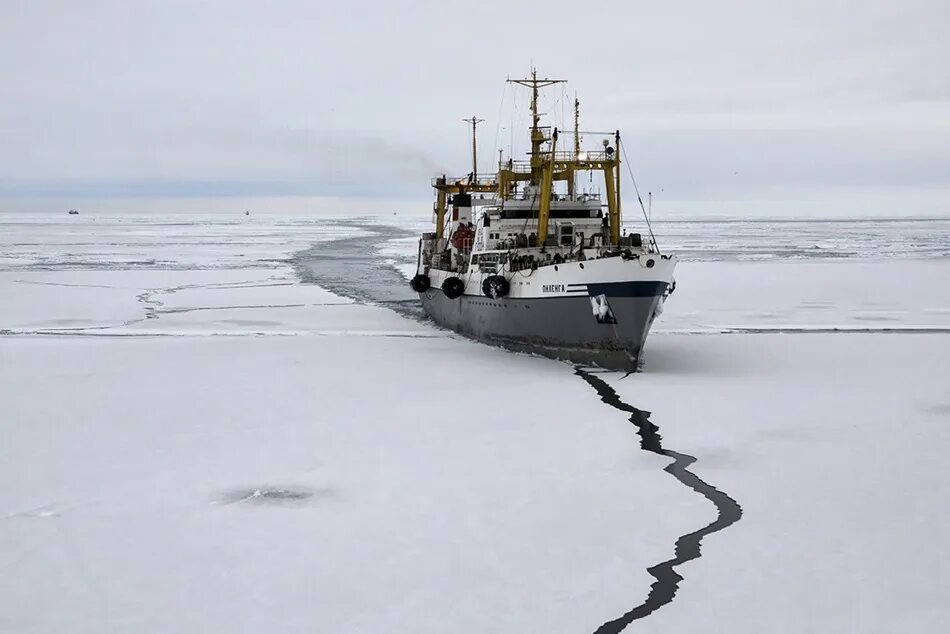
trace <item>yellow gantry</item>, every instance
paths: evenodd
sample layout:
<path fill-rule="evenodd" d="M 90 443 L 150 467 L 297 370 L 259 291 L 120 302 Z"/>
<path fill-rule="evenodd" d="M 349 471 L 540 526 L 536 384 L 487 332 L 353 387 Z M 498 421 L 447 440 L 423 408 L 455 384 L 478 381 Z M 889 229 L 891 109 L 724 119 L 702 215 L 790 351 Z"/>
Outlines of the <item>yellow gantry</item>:
<path fill-rule="evenodd" d="M 539 195 L 540 199 L 538 219 L 537 236 L 537 243 L 543 247 L 547 239 L 548 229 L 548 222 L 553 185 L 554 171 L 554 160 L 556 153 L 556 146 L 558 134 L 556 127 L 551 140 L 551 145 L 550 160 L 546 164 L 541 167 L 542 171 L 541 186 Z"/>
<path fill-rule="evenodd" d="M 444 238 L 445 215 L 447 210 L 447 197 L 452 194 L 467 193 L 497 193 L 498 186 L 495 179 L 481 179 L 472 183 L 469 178 L 450 180 L 443 176 L 433 179 L 432 184 L 437 193 L 437 199 L 433 209 L 435 216 L 436 232 L 436 238 Z"/>
<path fill-rule="evenodd" d="M 579 101 L 575 100 L 574 151 L 557 152 L 557 128 L 548 136 L 545 128 L 539 127 L 538 92 L 540 88 L 563 82 L 565 80 L 538 79 L 533 68 L 531 78 L 507 81 L 532 88 L 531 107 L 532 116 L 530 161 L 526 164 L 510 160 L 499 167 L 495 178 L 473 178 L 466 182 L 461 179 L 449 181 L 445 176 L 432 180 L 437 193 L 435 208 L 437 238 L 443 237 L 447 195 L 458 193 L 494 193 L 503 201 L 513 197 L 518 182 L 526 181 L 539 187 L 538 232 L 538 244 L 543 245 L 548 233 L 550 206 L 553 195 L 553 184 L 558 181 L 567 181 L 569 195 L 574 193 L 575 172 L 600 171 L 604 174 L 608 212 L 609 244 L 619 245 L 621 232 L 620 175 L 620 131 L 615 133 L 615 143 L 613 149 L 605 139 L 605 149 L 586 153 L 580 150 Z M 546 150 L 541 149 L 545 142 L 549 144 Z"/>

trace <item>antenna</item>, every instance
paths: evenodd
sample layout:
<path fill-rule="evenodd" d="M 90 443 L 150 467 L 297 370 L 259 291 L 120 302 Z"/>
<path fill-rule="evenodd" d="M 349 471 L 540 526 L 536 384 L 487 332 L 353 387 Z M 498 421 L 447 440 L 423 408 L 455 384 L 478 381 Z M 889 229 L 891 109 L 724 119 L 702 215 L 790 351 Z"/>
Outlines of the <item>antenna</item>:
<path fill-rule="evenodd" d="M 548 140 L 539 127 L 540 117 L 538 110 L 538 92 L 540 88 L 560 83 L 565 83 L 565 80 L 551 79 L 546 78 L 538 79 L 536 69 L 532 67 L 530 78 L 520 79 L 507 79 L 509 83 L 518 84 L 530 88 L 532 92 L 531 107 L 532 122 L 531 133 L 531 140 L 532 146 L 531 157 L 532 171 L 539 171 L 543 161 L 540 150 L 542 144 Z"/>
<path fill-rule="evenodd" d="M 574 137 L 575 161 L 580 153 L 581 140 L 579 128 L 580 102 L 575 91 L 574 114 Z"/>
<path fill-rule="evenodd" d="M 471 183 L 477 182 L 477 156 L 476 133 L 477 124 L 484 121 L 483 119 L 479 119 L 473 115 L 470 119 L 462 119 L 463 122 L 472 124 L 472 163 L 473 167 L 472 172 Z"/>
<path fill-rule="evenodd" d="M 581 139 L 579 127 L 580 105 L 580 101 L 575 90 L 574 111 L 574 160 L 576 161 L 580 159 L 581 145 Z M 576 191 L 577 179 L 576 173 L 573 173 L 569 185 L 570 193 L 573 197 L 574 192 Z"/>

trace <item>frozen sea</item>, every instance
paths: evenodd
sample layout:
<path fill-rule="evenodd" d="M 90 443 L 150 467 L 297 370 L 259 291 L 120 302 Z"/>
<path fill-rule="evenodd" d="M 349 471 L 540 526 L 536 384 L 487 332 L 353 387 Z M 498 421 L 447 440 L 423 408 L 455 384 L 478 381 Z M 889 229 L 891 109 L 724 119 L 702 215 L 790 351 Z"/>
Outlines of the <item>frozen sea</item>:
<path fill-rule="evenodd" d="M 676 289 L 648 342 L 642 372 L 631 375 L 586 369 L 471 342 L 425 321 L 405 283 L 426 218 L 191 215 L 0 215 L 0 532 L 0 632 L 414 632 L 942 632 L 949 617 L 950 563 L 944 540 L 950 529 L 950 219 L 657 221 L 659 245 L 681 255 Z"/>

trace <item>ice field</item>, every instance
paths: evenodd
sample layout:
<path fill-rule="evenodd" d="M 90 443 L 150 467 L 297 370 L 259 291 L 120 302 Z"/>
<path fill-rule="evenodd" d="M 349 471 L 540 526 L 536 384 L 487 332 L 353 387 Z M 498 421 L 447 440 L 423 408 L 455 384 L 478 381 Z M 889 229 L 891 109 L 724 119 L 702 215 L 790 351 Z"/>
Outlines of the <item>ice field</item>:
<path fill-rule="evenodd" d="M 624 632 L 942 632 L 949 615 L 950 563 L 942 540 L 950 530 L 950 470 L 950 220 L 658 222 L 659 244 L 683 255 L 674 293 L 647 343 L 642 373 L 593 373 L 617 398 L 609 403 L 569 365 L 474 343 L 421 320 L 403 278 L 427 218 L 382 216 L 360 218 L 192 215 L 106 217 L 2 214 L 0 218 L 0 490 L 0 632 L 588 632 L 594 632 L 644 603 L 656 578 L 647 570 L 674 557 L 674 543 L 717 521 L 717 506 L 665 470 L 671 458 L 643 449 L 631 411 L 643 410 L 667 449 L 696 458 L 688 471 L 741 506 L 741 519 L 702 537 L 701 556 L 677 565 L 675 595 Z"/>

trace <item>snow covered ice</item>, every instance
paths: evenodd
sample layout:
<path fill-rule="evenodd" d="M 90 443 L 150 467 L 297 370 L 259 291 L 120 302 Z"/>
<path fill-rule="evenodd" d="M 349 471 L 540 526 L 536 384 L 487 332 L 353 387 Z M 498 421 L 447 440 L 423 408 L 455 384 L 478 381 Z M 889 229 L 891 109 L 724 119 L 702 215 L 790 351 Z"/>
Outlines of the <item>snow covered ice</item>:
<path fill-rule="evenodd" d="M 387 219 L 188 216 L 108 218 L 5 215 L 0 224 L 0 632 L 592 632 L 644 602 L 654 580 L 647 569 L 672 557 L 674 541 L 716 520 L 714 505 L 663 471 L 670 459 L 644 450 L 627 413 L 610 406 L 569 365 L 479 345 L 413 317 L 410 306 L 349 292 L 336 277 L 322 288 L 306 257 L 332 257 L 339 238 L 371 236 L 380 257 L 343 265 L 361 285 L 399 277 L 416 244 L 405 237 L 420 223 L 410 218 L 387 234 L 373 235 Z M 942 537 L 950 531 L 948 455 L 950 448 L 950 296 L 947 223 L 932 221 L 842 227 L 741 224 L 725 244 L 715 223 L 661 224 L 658 239 L 689 253 L 678 274 L 678 286 L 648 342 L 643 373 L 597 373 L 626 404 L 649 412 L 665 447 L 697 457 L 690 470 L 742 506 L 742 520 L 702 539 L 701 557 L 679 566 L 675 599 L 627 629 L 640 632 L 939 632 L 950 614 L 945 602 L 950 573 Z M 869 257 L 868 241 L 896 245 L 886 257 Z"/>

